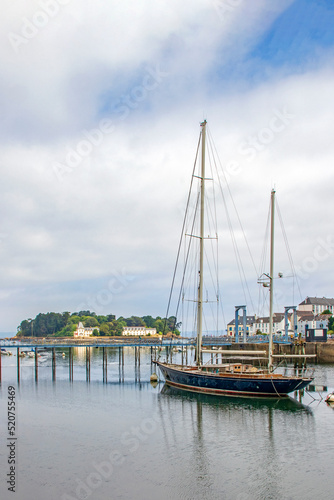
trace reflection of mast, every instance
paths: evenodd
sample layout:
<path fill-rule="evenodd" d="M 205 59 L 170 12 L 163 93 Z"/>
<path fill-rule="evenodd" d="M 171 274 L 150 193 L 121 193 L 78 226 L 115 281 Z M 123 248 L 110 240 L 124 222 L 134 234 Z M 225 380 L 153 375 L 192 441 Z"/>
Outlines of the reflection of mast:
<path fill-rule="evenodd" d="M 201 442 L 203 439 L 203 411 L 202 402 L 198 399 L 196 403 L 197 411 L 197 425 L 198 437 Z"/>
<path fill-rule="evenodd" d="M 272 444 L 273 445 L 274 445 L 273 434 L 273 408 L 268 408 L 268 432 L 269 438 Z"/>

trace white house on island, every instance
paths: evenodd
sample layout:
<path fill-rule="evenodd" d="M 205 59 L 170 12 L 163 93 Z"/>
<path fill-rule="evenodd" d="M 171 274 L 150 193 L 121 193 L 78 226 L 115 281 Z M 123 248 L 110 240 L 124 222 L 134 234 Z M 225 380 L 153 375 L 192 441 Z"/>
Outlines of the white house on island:
<path fill-rule="evenodd" d="M 81 322 L 79 322 L 77 328 L 74 332 L 74 337 L 88 337 L 93 335 L 93 331 L 96 329 L 99 330 L 99 328 L 97 327 L 84 327 L 83 323 Z"/>
<path fill-rule="evenodd" d="M 127 336 L 139 336 L 156 335 L 157 331 L 156 332 L 156 328 L 148 328 L 144 327 L 140 326 L 142 327 L 123 327 L 122 334 L 122 335 Z"/>

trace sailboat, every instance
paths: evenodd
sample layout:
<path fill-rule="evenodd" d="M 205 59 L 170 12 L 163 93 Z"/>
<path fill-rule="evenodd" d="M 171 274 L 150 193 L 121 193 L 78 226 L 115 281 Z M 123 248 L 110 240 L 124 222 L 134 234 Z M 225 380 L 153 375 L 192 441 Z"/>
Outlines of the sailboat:
<path fill-rule="evenodd" d="M 304 373 L 295 373 L 290 376 L 274 371 L 273 362 L 273 289 L 274 235 L 274 216 L 275 190 L 271 194 L 271 240 L 270 263 L 270 274 L 265 274 L 270 291 L 270 322 L 268 355 L 266 355 L 267 366 L 261 369 L 251 364 L 240 363 L 236 364 L 226 363 L 203 363 L 202 327 L 203 321 L 203 271 L 205 230 L 204 225 L 204 216 L 205 204 L 204 200 L 206 175 L 205 170 L 206 148 L 206 120 L 201 123 L 201 157 L 200 188 L 200 223 L 198 271 L 197 306 L 196 316 L 197 320 L 196 351 L 195 365 L 182 365 L 165 362 L 156 362 L 164 378 L 166 385 L 189 391 L 222 396 L 273 397 L 283 397 L 294 391 L 303 389 L 313 380 L 313 376 L 308 376 Z M 243 355 L 260 354 L 260 351 L 256 352 L 243 350 Z M 225 354 L 235 355 L 237 352 L 225 350 Z"/>

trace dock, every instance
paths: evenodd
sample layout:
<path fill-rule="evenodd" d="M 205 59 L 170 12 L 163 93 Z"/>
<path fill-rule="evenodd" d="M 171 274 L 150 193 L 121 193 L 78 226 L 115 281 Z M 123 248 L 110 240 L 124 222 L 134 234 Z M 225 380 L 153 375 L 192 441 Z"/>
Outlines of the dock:
<path fill-rule="evenodd" d="M 73 352 L 74 348 L 79 347 L 85 348 L 85 358 L 86 380 L 90 382 L 91 366 L 91 356 L 92 350 L 97 348 L 102 349 L 102 377 L 104 383 L 108 381 L 108 350 L 118 348 L 118 359 L 120 374 L 124 371 L 124 348 L 129 347 L 134 348 L 134 362 L 135 370 L 141 365 L 141 348 L 150 348 L 151 365 L 161 356 L 169 362 L 173 362 L 173 356 L 177 351 L 181 356 L 181 365 L 187 365 L 191 360 L 190 352 L 194 349 L 195 339 L 180 338 L 176 339 L 166 338 L 161 340 L 156 338 L 126 339 L 122 338 L 100 339 L 96 338 L 80 340 L 29 339 L 12 340 L 1 340 L 1 349 L 10 349 L 16 351 L 17 375 L 17 381 L 20 382 L 21 370 L 21 357 L 23 352 L 29 350 L 33 353 L 34 363 L 34 379 L 38 381 L 39 359 L 40 352 L 51 352 L 51 366 L 52 380 L 56 381 L 56 349 L 65 353 L 68 363 L 69 380 L 73 382 L 73 369 L 74 365 Z M 326 363 L 334 363 L 334 342 L 321 343 L 317 342 L 303 343 L 303 353 L 299 351 L 301 347 L 292 342 L 275 342 L 274 347 L 274 356 L 277 360 L 292 357 L 311 357 L 313 362 L 321 364 Z M 263 342 L 235 343 L 230 339 L 218 337 L 203 339 L 204 352 L 212 354 L 224 352 L 237 359 L 242 355 L 259 352 L 265 357 L 268 352 L 268 343 Z M 0 355 L 0 384 L 2 381 L 2 363 Z"/>
<path fill-rule="evenodd" d="M 34 364 L 34 378 L 38 382 L 39 358 L 40 354 L 47 351 L 51 352 L 51 366 L 52 380 L 56 381 L 56 349 L 64 352 L 68 361 L 68 366 L 69 380 L 73 382 L 74 362 L 73 353 L 74 349 L 80 347 L 85 348 L 85 359 L 86 381 L 90 381 L 91 367 L 91 354 L 93 349 L 102 349 L 102 376 L 103 382 L 108 382 L 108 349 L 118 349 L 118 357 L 120 373 L 124 375 L 124 349 L 130 347 L 134 347 L 134 357 L 135 373 L 141 362 L 141 348 L 150 348 L 150 353 L 151 365 L 158 359 L 160 353 L 168 360 L 172 361 L 174 349 L 180 349 L 182 356 L 182 365 L 188 363 L 188 351 L 193 348 L 194 341 L 190 339 L 179 340 L 169 339 L 160 340 L 159 339 L 146 339 L 127 339 L 121 340 L 115 339 L 99 341 L 94 339 L 60 341 L 33 339 L 26 339 L 14 341 L 1 341 L 1 349 L 10 349 L 16 351 L 17 377 L 18 384 L 20 382 L 21 374 L 21 356 L 26 352 L 33 352 Z M 2 362 L 0 357 L 0 384 L 2 381 Z"/>

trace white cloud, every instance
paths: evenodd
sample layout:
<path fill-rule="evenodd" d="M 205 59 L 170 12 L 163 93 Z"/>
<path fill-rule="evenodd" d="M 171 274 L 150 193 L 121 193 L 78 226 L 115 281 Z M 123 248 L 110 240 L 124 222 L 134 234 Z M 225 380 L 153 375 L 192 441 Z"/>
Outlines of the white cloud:
<path fill-rule="evenodd" d="M 117 314 L 164 314 L 185 202 L 199 131 L 199 122 L 206 116 L 224 168 L 237 164 L 236 173 L 230 169 L 230 185 L 256 259 L 260 255 L 270 191 L 275 183 L 294 258 L 297 263 L 313 253 L 318 238 L 331 234 L 329 214 L 333 211 L 330 191 L 332 147 L 333 73 L 325 53 L 318 68 L 298 68 L 298 74 L 268 67 L 267 80 L 251 79 L 245 67 L 256 71 L 261 64 L 246 55 L 291 2 L 242 2 L 222 19 L 211 2 L 115 2 L 87 1 L 84 5 L 74 0 L 59 5 L 57 13 L 29 39 L 14 49 L 8 38 L 9 33 L 23 34 L 25 20 L 36 21 L 41 2 L 14 1 L 1 21 L 3 38 L 0 51 L 3 73 L 0 102 L 2 109 L 0 170 L 2 183 L 0 238 L 0 271 L 4 296 L 2 330 L 14 329 L 21 320 L 42 310 L 74 310 L 78 304 L 105 287 L 111 274 L 125 269 L 137 279 L 107 306 L 105 311 Z M 322 295 L 333 295 L 328 274 L 329 258 L 303 283 L 305 294 L 313 295 L 313 283 L 323 283 Z M 233 288 L 228 305 L 231 309 L 238 298 L 238 286 L 231 270 L 233 256 L 228 253 L 225 270 L 228 277 L 227 290 Z M 86 136 L 101 126 L 102 120 L 112 120 L 114 128 L 102 133 L 95 144 Z M 235 81 L 226 82 L 221 76 L 234 64 Z M 278 112 L 289 114 L 279 131 L 274 118 Z M 258 142 L 252 154 L 245 154 L 245 147 L 254 136 Z M 74 166 L 66 161 L 74 150 L 80 157 Z M 55 171 L 55 164 L 68 166 L 60 179 Z M 84 154 L 83 141 L 89 142 L 89 154 Z M 257 281 L 248 263 L 248 277 Z"/>

